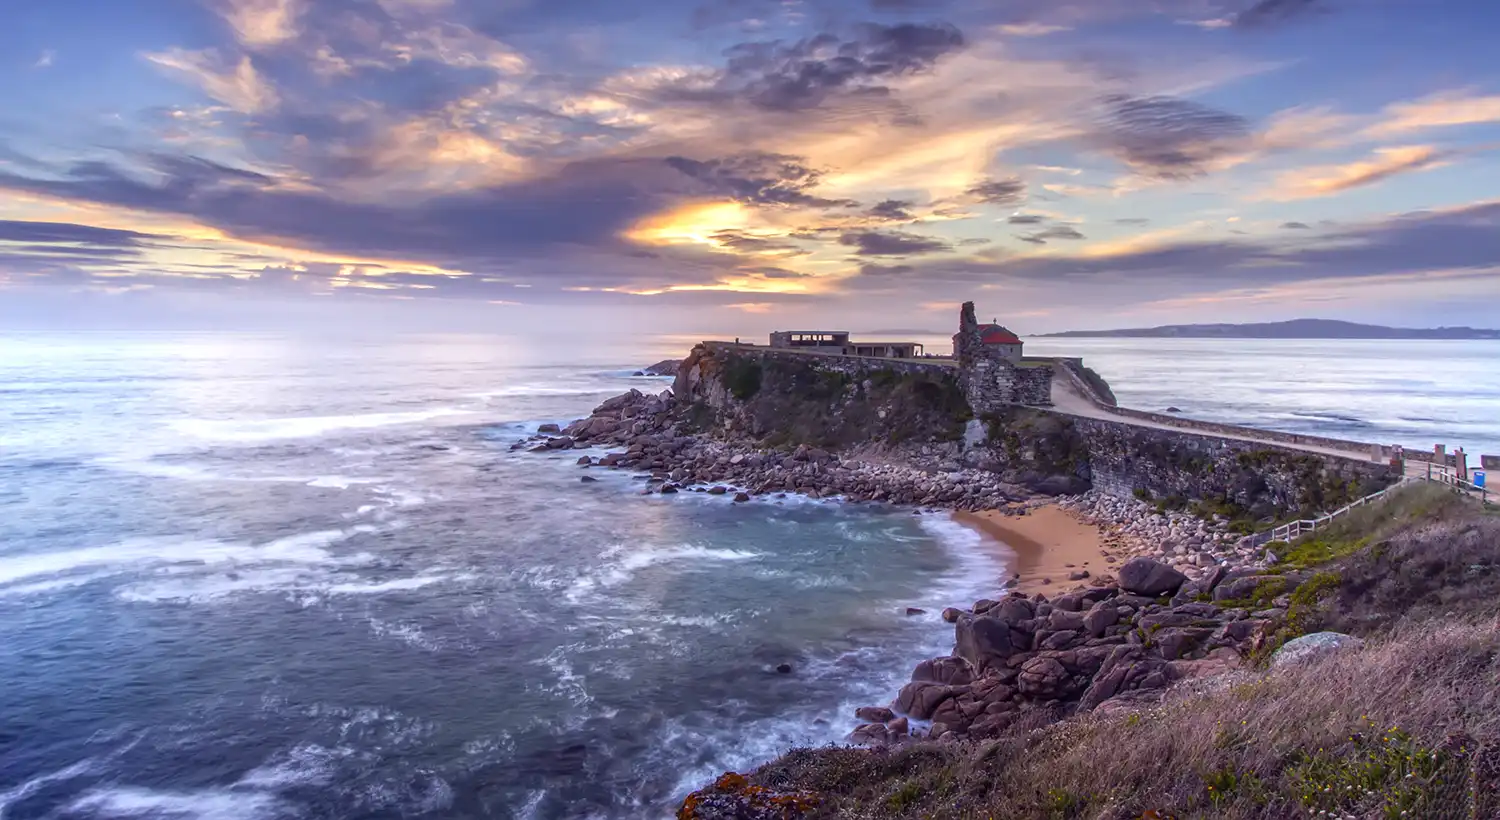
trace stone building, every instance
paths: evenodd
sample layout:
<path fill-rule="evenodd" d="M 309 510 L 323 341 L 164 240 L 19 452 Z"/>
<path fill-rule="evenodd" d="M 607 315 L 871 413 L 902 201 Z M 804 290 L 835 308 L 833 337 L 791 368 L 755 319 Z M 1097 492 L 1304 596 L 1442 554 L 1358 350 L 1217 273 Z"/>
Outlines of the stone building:
<path fill-rule="evenodd" d="M 954 357 L 959 367 L 961 387 L 975 413 L 996 412 L 1005 405 L 1020 404 L 1045 406 L 1051 404 L 1051 381 L 1053 369 L 1048 361 L 1038 361 L 1031 367 L 1021 359 L 1021 341 L 1011 332 L 996 324 L 982 325 L 976 321 L 974 303 L 966 301 L 961 308 L 959 332 L 954 336 Z"/>
<path fill-rule="evenodd" d="M 1022 348 L 1024 343 L 1012 331 L 997 323 L 989 323 L 977 325 L 980 343 L 997 351 L 1003 358 L 1019 364 L 1023 356 Z M 954 358 L 960 358 L 960 340 L 962 336 L 961 332 L 953 336 Z"/>
<path fill-rule="evenodd" d="M 869 342 L 851 341 L 849 331 L 806 330 L 802 331 L 777 331 L 770 334 L 770 347 L 778 349 L 811 349 L 819 352 L 836 353 L 841 355 L 888 358 L 911 359 L 923 354 L 923 345 L 915 342 Z"/>

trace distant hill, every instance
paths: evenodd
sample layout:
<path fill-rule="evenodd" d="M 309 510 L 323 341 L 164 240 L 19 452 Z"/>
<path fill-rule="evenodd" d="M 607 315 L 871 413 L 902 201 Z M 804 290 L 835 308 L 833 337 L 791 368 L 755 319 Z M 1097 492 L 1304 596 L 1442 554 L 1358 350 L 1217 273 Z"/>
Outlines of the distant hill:
<path fill-rule="evenodd" d="M 1180 338 L 1299 339 L 1500 339 L 1500 330 L 1463 327 L 1445 327 L 1425 329 L 1391 327 L 1321 319 L 1299 319 L 1282 322 L 1239 324 L 1204 324 L 1170 325 L 1147 328 L 1083 331 L 1070 331 L 1041 335 L 1049 337 Z"/>

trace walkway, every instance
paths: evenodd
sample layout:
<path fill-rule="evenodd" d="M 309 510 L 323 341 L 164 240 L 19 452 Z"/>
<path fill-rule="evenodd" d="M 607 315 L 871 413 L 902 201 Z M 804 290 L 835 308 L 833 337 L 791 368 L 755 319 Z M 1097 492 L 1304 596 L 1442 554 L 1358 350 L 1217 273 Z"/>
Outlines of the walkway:
<path fill-rule="evenodd" d="M 1369 462 L 1375 462 L 1369 447 L 1341 449 L 1289 443 L 1256 436 L 1253 428 L 1243 428 L 1244 434 L 1229 434 L 1197 430 L 1185 425 L 1177 426 L 1167 423 L 1114 414 L 1100 407 L 1079 393 L 1073 384 L 1065 378 L 1058 377 L 1052 380 L 1052 392 L 1053 410 L 1070 415 L 1105 420 L 1147 428 L 1169 430 L 1212 437 L 1251 442 L 1282 448 L 1287 448 Z"/>

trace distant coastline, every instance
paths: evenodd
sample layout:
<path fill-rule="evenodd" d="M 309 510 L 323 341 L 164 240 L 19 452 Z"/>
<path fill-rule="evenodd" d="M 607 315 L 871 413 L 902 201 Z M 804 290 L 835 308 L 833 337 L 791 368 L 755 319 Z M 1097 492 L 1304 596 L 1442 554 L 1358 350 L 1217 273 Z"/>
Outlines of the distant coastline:
<path fill-rule="evenodd" d="M 1041 334 L 1040 337 L 1166 338 L 1287 339 L 1365 339 L 1430 340 L 1500 340 L 1500 330 L 1467 327 L 1403 328 L 1321 319 L 1297 319 L 1283 322 L 1234 324 L 1193 324 L 1105 330 L 1080 330 Z"/>

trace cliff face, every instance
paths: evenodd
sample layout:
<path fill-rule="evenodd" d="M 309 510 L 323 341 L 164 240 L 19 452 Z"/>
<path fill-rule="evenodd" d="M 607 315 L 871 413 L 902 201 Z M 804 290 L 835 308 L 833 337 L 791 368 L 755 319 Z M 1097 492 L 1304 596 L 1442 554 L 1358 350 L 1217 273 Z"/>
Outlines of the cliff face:
<path fill-rule="evenodd" d="M 1094 487 L 1118 496 L 1139 495 L 1177 509 L 1196 503 L 1197 512 L 1245 520 L 1330 510 L 1389 484 L 1397 477 L 1388 465 L 1316 455 L 1294 449 L 1065 414 L 1014 404 L 1000 404 L 976 413 L 967 399 L 959 368 L 943 363 L 892 361 L 711 344 L 698 345 L 679 368 L 674 388 L 675 414 L 687 430 L 765 448 L 808 446 L 944 472 L 968 468 L 996 473 L 1002 481 L 1049 494 L 1076 493 Z"/>
<path fill-rule="evenodd" d="M 1088 489 L 1086 451 L 1068 418 L 1025 407 L 1010 406 L 977 420 L 960 384 L 958 369 L 948 364 L 886 361 L 699 344 L 680 367 L 674 388 L 679 414 L 697 431 L 771 447 L 804 445 L 897 461 L 944 472 L 973 467 L 997 473 L 1003 481 L 1050 493 L 1079 492 Z"/>

